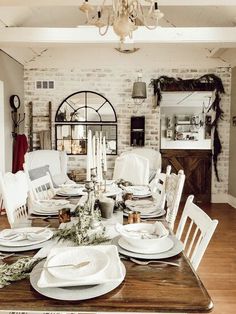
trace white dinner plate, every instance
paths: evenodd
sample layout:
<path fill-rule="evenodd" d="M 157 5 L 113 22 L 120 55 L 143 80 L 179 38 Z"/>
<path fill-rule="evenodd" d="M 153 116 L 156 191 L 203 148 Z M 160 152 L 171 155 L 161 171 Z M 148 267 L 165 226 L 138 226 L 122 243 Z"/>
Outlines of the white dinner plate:
<path fill-rule="evenodd" d="M 34 245 L 45 242 L 52 238 L 53 234 L 53 233 L 50 229 L 46 228 L 45 229 L 42 233 L 41 232 L 38 239 L 31 240 L 27 239 L 15 241 L 14 240 L 8 241 L 10 240 L 4 240 L 0 239 L 0 244 L 1 246 L 10 247 L 14 247 L 12 248 L 19 247 L 25 247 Z M 25 228 L 17 228 L 17 232 L 22 233 L 26 232 L 30 233 L 29 232 L 35 233 L 33 232 L 41 231 L 39 230 L 44 228 L 40 227 L 27 227 Z M 10 230 L 10 231 L 14 232 L 14 229 Z M 1 233 L 2 233 L 5 231 L 3 230 Z"/>
<path fill-rule="evenodd" d="M 127 242 L 123 237 L 120 237 L 120 239 L 118 241 L 119 246 L 124 249 L 132 252 L 144 254 L 153 254 L 165 252 L 171 249 L 174 245 L 174 244 L 173 240 L 169 237 L 163 238 L 161 242 L 158 246 L 154 247 L 155 246 L 143 248 L 137 247 L 136 247 Z"/>
<path fill-rule="evenodd" d="M 33 288 L 40 294 L 53 299 L 68 301 L 78 301 L 82 300 L 91 299 L 105 294 L 113 290 L 119 286 L 125 278 L 126 272 L 125 266 L 121 262 L 121 267 L 123 274 L 122 279 L 97 285 L 83 286 L 66 287 L 40 288 L 38 287 L 37 283 L 40 277 L 43 265 L 44 265 L 45 261 L 42 261 L 36 265 L 32 271 L 30 275 L 30 282 Z"/>
<path fill-rule="evenodd" d="M 162 211 L 158 211 L 151 214 L 146 215 L 142 214 L 140 216 L 141 219 L 156 218 L 160 217 L 164 215 L 165 215 L 166 211 L 164 210 L 160 210 Z M 125 211 L 124 210 L 123 215 L 126 217 L 128 217 L 128 210 L 127 212 Z"/>
<path fill-rule="evenodd" d="M 42 216 L 58 216 L 58 211 L 56 212 L 42 212 L 38 210 L 34 209 L 32 210 L 31 210 L 30 214 L 40 216 L 44 217 Z"/>
<path fill-rule="evenodd" d="M 151 259 L 149 260 L 156 259 L 163 259 L 172 257 L 177 255 L 183 251 L 183 243 L 180 241 L 174 236 L 170 236 L 174 244 L 172 248 L 170 250 L 160 253 L 148 254 L 144 254 L 133 252 L 132 252 L 121 247 L 118 242 L 120 238 L 120 237 L 121 236 L 117 237 L 112 240 L 112 244 L 117 245 L 119 253 L 120 253 L 126 256 L 131 257 L 142 259 Z"/>
<path fill-rule="evenodd" d="M 109 258 L 107 254 L 96 249 L 88 247 L 80 247 L 79 250 L 75 247 L 76 248 L 71 248 L 64 252 L 58 253 L 49 259 L 47 263 L 46 267 L 48 267 L 47 271 L 52 275 L 57 278 L 65 280 L 75 280 L 87 278 L 99 273 L 104 270 L 107 266 L 109 262 Z M 73 264 L 77 264 L 88 261 L 89 261 L 89 264 L 83 267 L 79 268 L 71 267 L 67 267 L 62 270 L 62 268 L 54 268 L 54 266 L 61 265 Z"/>
<path fill-rule="evenodd" d="M 49 243 L 50 243 L 51 239 L 50 240 L 36 244 L 28 245 L 30 246 L 18 247 L 9 247 L 0 245 L 0 251 L 4 252 L 8 252 L 12 253 L 15 252 L 15 253 L 20 252 L 29 251 L 37 249 L 39 249 L 45 246 Z"/>

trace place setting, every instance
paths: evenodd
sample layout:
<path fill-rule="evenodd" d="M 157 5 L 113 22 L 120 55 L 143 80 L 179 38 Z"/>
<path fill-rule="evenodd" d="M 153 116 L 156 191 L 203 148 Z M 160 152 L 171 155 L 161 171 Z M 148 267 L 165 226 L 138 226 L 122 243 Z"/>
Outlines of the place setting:
<path fill-rule="evenodd" d="M 42 295 L 59 300 L 69 300 L 74 301 L 90 299 L 103 295 L 113 290 L 121 284 L 125 278 L 126 272 L 125 266 L 120 260 L 117 248 L 115 245 L 97 245 L 95 246 L 63 247 L 56 247 L 52 248 L 47 256 L 46 261 L 44 259 L 34 267 L 30 275 L 30 282 L 33 288 Z M 39 251 L 35 258 L 40 257 L 40 251 Z"/>
<path fill-rule="evenodd" d="M 43 247 L 53 236 L 53 231 L 47 227 L 29 227 L 10 229 L 5 229 L 0 232 L 0 251 L 5 252 L 16 252 L 27 251 L 37 249 Z"/>
<path fill-rule="evenodd" d="M 134 199 L 135 198 L 144 198 L 151 197 L 152 195 L 149 187 L 148 186 L 136 185 L 132 185 L 130 186 L 124 186 L 122 187 L 124 191 L 124 192 L 128 193 L 132 193 Z"/>
<path fill-rule="evenodd" d="M 113 239 L 112 243 L 117 245 L 119 253 L 129 258 L 135 258 L 143 260 L 158 260 L 172 257 L 177 255 L 182 252 L 183 248 L 182 242 L 178 240 L 175 236 L 170 234 L 168 228 L 167 230 L 162 223 L 157 221 L 157 222 L 153 224 L 143 223 L 139 223 L 129 224 L 124 226 L 120 224 L 116 224 L 116 231 L 121 235 Z"/>
<path fill-rule="evenodd" d="M 125 203 L 126 208 L 124 210 L 124 216 L 128 217 L 130 212 L 131 211 L 140 213 L 140 218 L 142 219 L 157 218 L 162 216 L 165 215 L 166 211 L 163 209 L 159 208 L 157 204 L 151 200 L 126 200 Z"/>
<path fill-rule="evenodd" d="M 40 216 L 56 216 L 58 215 L 58 211 L 64 208 L 70 208 L 72 211 L 74 207 L 72 204 L 71 205 L 69 200 L 65 200 L 61 199 L 60 200 L 48 199 L 50 200 L 46 200 L 34 201 L 30 214 Z"/>

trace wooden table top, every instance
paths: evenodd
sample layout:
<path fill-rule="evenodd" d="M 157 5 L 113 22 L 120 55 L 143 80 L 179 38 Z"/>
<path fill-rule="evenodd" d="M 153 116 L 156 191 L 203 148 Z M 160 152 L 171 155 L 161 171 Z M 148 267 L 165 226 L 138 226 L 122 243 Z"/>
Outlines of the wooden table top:
<path fill-rule="evenodd" d="M 192 268 L 185 256 L 182 253 L 168 260 L 180 263 L 180 267 L 176 267 L 164 265 L 152 266 L 143 266 L 137 265 L 129 261 L 122 260 L 126 268 L 127 274 L 122 284 L 114 290 L 102 296 L 90 300 L 78 301 L 61 301 L 50 299 L 38 293 L 32 288 L 28 279 L 21 280 L 1 289 L 0 290 L 0 310 L 9 311 L 41 311 L 45 313 L 58 311 L 73 312 L 128 312 L 151 313 L 169 312 L 188 313 L 203 313 L 210 312 L 213 306 L 212 302 L 204 286 L 198 276 Z M 1 229 L 7 227 L 6 216 L 0 216 L 0 225 Z M 31 251 L 29 254 L 36 253 Z"/>

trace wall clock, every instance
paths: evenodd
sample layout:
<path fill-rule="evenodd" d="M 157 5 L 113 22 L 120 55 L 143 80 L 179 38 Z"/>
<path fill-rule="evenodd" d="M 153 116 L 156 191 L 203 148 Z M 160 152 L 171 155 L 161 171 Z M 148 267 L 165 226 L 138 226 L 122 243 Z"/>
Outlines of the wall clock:
<path fill-rule="evenodd" d="M 18 95 L 14 95 L 10 96 L 10 105 L 11 107 L 15 112 L 18 108 L 19 110 L 20 104 L 20 99 Z"/>

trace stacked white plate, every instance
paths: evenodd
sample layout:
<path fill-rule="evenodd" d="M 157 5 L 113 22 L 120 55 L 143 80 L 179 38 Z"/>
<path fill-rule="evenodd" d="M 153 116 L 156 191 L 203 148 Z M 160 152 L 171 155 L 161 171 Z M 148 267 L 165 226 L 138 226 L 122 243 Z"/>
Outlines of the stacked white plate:
<path fill-rule="evenodd" d="M 127 209 L 124 210 L 124 215 L 127 216 L 130 210 L 135 211 L 139 211 L 141 214 L 141 218 L 154 218 L 163 216 L 165 214 L 165 210 L 158 208 L 158 207 L 153 201 L 149 200 L 127 200 L 125 203 Z"/>
<path fill-rule="evenodd" d="M 35 249 L 40 248 L 44 246 L 45 242 L 52 238 L 53 234 L 51 230 L 47 228 L 37 227 L 25 227 L 27 228 L 5 229 L 0 232 L 0 250 L 6 252 L 15 252 L 26 251 Z"/>
<path fill-rule="evenodd" d="M 116 228 L 121 235 L 113 240 L 113 244 L 116 244 L 120 253 L 130 257 L 134 257 L 144 259 L 159 259 L 171 257 L 176 255 L 180 253 L 183 249 L 183 244 L 174 236 L 168 235 L 168 231 L 161 223 L 160 221 L 155 224 L 148 224 L 144 223 L 127 225 L 123 226 L 117 225 Z"/>
<path fill-rule="evenodd" d="M 43 200 L 34 202 L 32 211 L 31 212 L 32 214 L 44 216 L 51 216 L 58 215 L 58 210 L 59 210 L 66 207 L 67 208 L 71 208 L 71 204 L 70 203 L 68 200 L 63 200 Z"/>
<path fill-rule="evenodd" d="M 126 186 L 128 187 L 124 187 L 124 191 L 130 193 L 134 194 L 133 195 L 133 197 L 138 198 L 144 198 L 149 197 L 151 196 L 151 192 L 148 186 Z"/>
<path fill-rule="evenodd" d="M 172 257 L 177 255 L 183 251 L 183 244 L 174 236 L 167 236 L 168 242 L 166 240 L 166 245 L 165 250 L 161 252 L 153 250 L 144 249 L 140 249 L 132 245 L 131 245 L 121 237 L 115 238 L 112 243 L 118 246 L 118 251 L 122 254 L 131 257 L 143 259 L 163 259 Z"/>
<path fill-rule="evenodd" d="M 31 284 L 35 290 L 48 297 L 61 300 L 81 300 L 93 298 L 109 292 L 116 288 L 124 279 L 126 273 L 124 265 L 120 262 L 117 247 L 113 245 L 104 245 L 100 246 L 90 246 L 53 248 L 48 255 L 46 262 L 39 263 L 33 270 L 30 277 Z M 76 265 L 81 265 L 83 266 L 76 267 Z"/>

